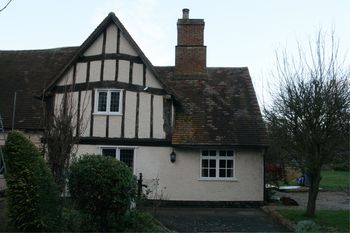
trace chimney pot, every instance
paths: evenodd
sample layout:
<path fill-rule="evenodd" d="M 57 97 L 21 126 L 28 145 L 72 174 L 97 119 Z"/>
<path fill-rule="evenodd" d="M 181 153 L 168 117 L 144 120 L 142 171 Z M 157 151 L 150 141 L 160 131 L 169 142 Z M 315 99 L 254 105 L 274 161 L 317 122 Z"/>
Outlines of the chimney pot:
<path fill-rule="evenodd" d="M 183 10 L 183 19 L 189 19 L 189 9 L 185 8 Z"/>

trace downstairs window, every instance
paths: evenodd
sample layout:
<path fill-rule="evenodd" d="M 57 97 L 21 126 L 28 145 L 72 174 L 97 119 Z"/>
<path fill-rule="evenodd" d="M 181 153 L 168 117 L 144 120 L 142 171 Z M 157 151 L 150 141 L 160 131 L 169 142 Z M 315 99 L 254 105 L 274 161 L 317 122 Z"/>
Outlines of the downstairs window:
<path fill-rule="evenodd" d="M 123 162 L 129 167 L 133 170 L 134 166 L 134 154 L 135 148 L 114 147 L 100 147 L 101 153 L 104 156 L 109 156 L 117 159 Z"/>
<path fill-rule="evenodd" d="M 234 150 L 201 150 L 200 161 L 200 165 L 201 173 L 200 177 L 203 179 L 214 180 L 235 180 L 234 167 Z"/>

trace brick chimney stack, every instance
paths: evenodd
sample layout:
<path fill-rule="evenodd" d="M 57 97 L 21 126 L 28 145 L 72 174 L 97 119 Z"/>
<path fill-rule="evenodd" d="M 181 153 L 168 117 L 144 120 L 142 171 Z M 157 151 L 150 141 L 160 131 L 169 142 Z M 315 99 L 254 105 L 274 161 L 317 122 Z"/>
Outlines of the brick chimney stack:
<path fill-rule="evenodd" d="M 203 19 L 189 19 L 189 9 L 183 9 L 183 15 L 182 19 L 178 19 L 177 25 L 177 29 L 178 33 L 176 50 L 175 67 L 175 76 L 201 76 L 207 74 L 206 63 L 206 46 L 204 46 L 204 26 L 205 24 Z"/>

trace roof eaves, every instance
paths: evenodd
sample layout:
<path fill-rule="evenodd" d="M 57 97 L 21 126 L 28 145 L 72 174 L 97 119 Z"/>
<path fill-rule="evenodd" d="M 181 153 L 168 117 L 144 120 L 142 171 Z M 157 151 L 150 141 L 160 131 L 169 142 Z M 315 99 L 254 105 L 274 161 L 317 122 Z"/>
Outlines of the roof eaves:
<path fill-rule="evenodd" d="M 213 148 L 211 149 L 218 148 L 222 149 L 235 148 L 267 148 L 270 146 L 267 144 L 219 144 L 201 143 L 184 143 L 176 144 L 178 143 L 173 143 L 171 144 L 175 147 L 190 148 L 196 148 L 201 149 L 205 148 L 208 149 Z"/>

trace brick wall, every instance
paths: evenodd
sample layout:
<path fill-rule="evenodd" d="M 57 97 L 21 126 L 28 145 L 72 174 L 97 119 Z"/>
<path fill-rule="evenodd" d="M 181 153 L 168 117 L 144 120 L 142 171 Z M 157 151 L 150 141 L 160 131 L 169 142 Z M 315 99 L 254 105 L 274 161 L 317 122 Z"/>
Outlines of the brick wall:
<path fill-rule="evenodd" d="M 206 73 L 206 48 L 205 46 L 201 47 L 177 46 L 176 49 L 176 54 L 175 73 L 179 75 L 198 75 Z"/>
<path fill-rule="evenodd" d="M 182 24 L 178 25 L 178 36 L 177 41 L 178 39 L 178 45 L 203 45 L 204 43 L 204 34 L 203 36 L 204 30 L 204 23 L 202 24 Z"/>
<path fill-rule="evenodd" d="M 178 38 L 178 44 L 176 47 L 175 70 L 175 76 L 205 75 L 207 73 L 206 66 L 206 46 L 204 46 L 204 28 L 205 24 L 203 19 L 179 19 L 177 24 Z"/>

